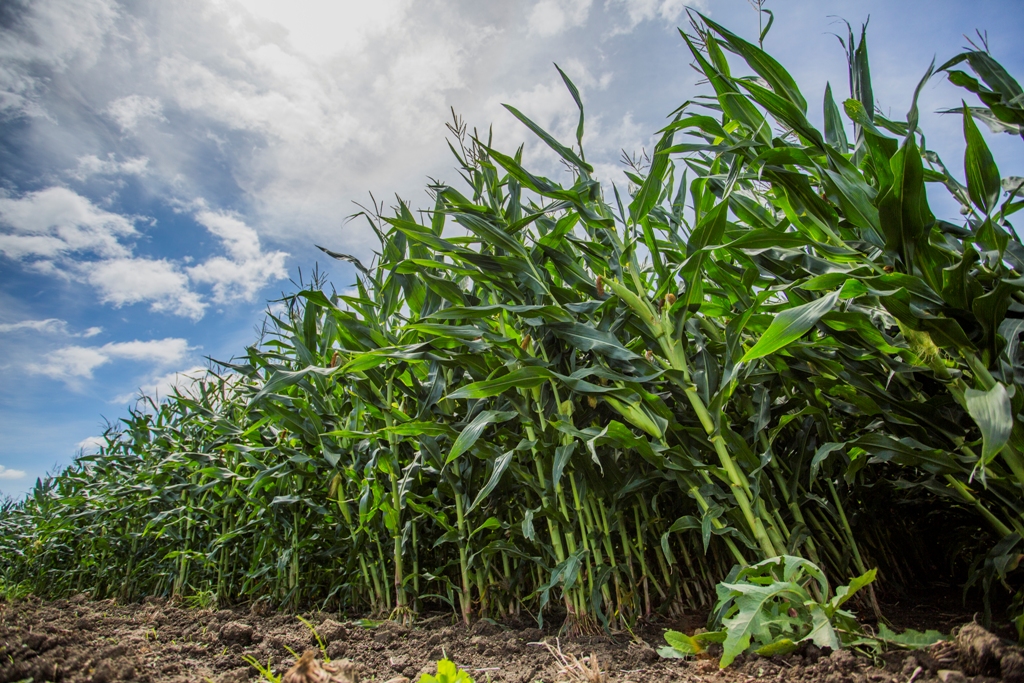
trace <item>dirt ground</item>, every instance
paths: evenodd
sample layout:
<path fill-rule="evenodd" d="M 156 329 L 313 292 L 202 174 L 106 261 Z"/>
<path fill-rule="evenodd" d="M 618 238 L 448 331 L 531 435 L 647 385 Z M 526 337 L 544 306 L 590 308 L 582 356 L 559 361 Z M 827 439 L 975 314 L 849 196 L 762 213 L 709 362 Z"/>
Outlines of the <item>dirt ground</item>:
<path fill-rule="evenodd" d="M 1024 683 L 1024 668 L 1017 672 L 1011 655 L 991 661 L 952 642 L 919 652 L 893 651 L 874 661 L 846 650 L 832 653 L 811 646 L 782 658 L 743 657 L 723 672 L 714 659 L 684 661 L 660 658 L 655 649 L 664 643 L 661 635 L 667 626 L 691 632 L 704 621 L 696 616 L 692 623 L 648 624 L 637 633 L 566 640 L 536 628 L 509 628 L 482 620 L 469 629 L 452 623 L 451 614 L 422 618 L 411 628 L 392 623 L 345 621 L 335 614 L 313 613 L 301 615 L 314 626 L 331 661 L 351 660 L 349 681 L 391 681 L 401 676 L 415 682 L 421 674 L 435 672 L 437 659 L 447 656 L 480 682 L 488 681 L 518 683 L 566 680 L 581 683 L 703 681 L 718 683 L 750 683 L 754 681 L 849 683 L 993 683 L 1000 679 Z M 70 600 L 42 601 L 31 597 L 0 604 L 0 683 L 33 681 L 111 683 L 115 681 L 240 683 L 260 680 L 260 672 L 245 659 L 250 656 L 280 675 L 295 663 L 295 655 L 314 648 L 322 656 L 312 632 L 294 615 L 264 614 L 242 609 L 213 611 L 177 607 L 153 598 L 142 604 L 120 605 L 79 596 Z M 586 678 L 581 667 L 593 668 L 592 652 L 603 677 Z M 967 620 L 955 611 L 948 614 L 950 626 Z"/>

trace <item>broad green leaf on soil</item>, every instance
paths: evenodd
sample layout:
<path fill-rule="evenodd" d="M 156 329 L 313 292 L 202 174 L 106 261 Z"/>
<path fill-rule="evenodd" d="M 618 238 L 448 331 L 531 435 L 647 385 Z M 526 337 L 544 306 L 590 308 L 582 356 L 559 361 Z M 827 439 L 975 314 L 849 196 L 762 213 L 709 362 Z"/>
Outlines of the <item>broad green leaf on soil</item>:
<path fill-rule="evenodd" d="M 684 633 L 673 630 L 668 630 L 664 633 L 664 637 L 669 646 L 673 649 L 684 655 L 694 655 L 704 652 L 704 647 L 698 641 Z"/>
<path fill-rule="evenodd" d="M 1000 175 L 992 155 L 983 137 L 975 124 L 965 102 L 963 108 L 963 127 L 966 144 L 964 163 L 969 195 L 974 204 L 985 213 L 989 213 L 996 205 L 1001 188 Z"/>
<path fill-rule="evenodd" d="M 781 638 L 769 644 L 756 649 L 754 652 L 759 656 L 768 658 L 774 656 L 782 656 L 794 652 L 799 646 L 789 638 Z"/>
<path fill-rule="evenodd" d="M 766 331 L 753 347 L 743 357 L 740 362 L 748 362 L 775 352 L 799 338 L 816 324 L 822 316 L 833 308 L 840 293 L 836 291 L 806 304 L 787 309 L 777 315 Z"/>
<path fill-rule="evenodd" d="M 839 638 L 834 629 L 826 612 L 817 604 L 813 604 L 810 608 L 810 614 L 812 621 L 811 631 L 805 636 L 803 640 L 808 640 L 820 647 L 828 647 L 834 650 L 840 649 L 841 645 Z"/>
<path fill-rule="evenodd" d="M 775 582 L 770 585 L 762 586 L 749 583 L 735 584 L 725 583 L 719 584 L 721 589 L 736 592 L 735 603 L 737 610 L 734 616 L 722 621 L 727 633 L 719 666 L 724 669 L 741 653 L 748 649 L 752 636 L 759 630 L 767 603 L 785 593 L 796 595 L 807 593 L 795 584 L 787 582 Z"/>
<path fill-rule="evenodd" d="M 1005 447 L 1013 427 L 1013 418 L 1010 399 L 1005 386 L 997 382 L 989 391 L 966 389 L 965 396 L 968 412 L 981 430 L 983 442 L 982 458 L 987 464 Z"/>
<path fill-rule="evenodd" d="M 924 649 L 940 641 L 949 640 L 949 636 L 938 631 L 930 629 L 923 632 L 912 629 L 908 629 L 900 633 L 893 632 L 885 623 L 879 622 L 878 637 L 887 643 L 900 645 L 910 649 Z"/>
<path fill-rule="evenodd" d="M 471 423 L 463 429 L 454 443 L 450 452 L 445 461 L 446 464 L 451 462 L 470 449 L 476 442 L 488 426 L 493 423 L 500 423 L 515 417 L 516 413 L 512 411 L 502 411 L 488 410 L 477 415 Z"/>

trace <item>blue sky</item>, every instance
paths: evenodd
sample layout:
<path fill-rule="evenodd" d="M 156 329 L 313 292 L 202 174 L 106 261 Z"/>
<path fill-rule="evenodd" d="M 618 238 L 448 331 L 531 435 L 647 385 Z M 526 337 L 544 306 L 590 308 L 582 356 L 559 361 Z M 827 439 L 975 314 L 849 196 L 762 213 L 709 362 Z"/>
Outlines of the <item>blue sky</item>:
<path fill-rule="evenodd" d="M 318 261 L 315 243 L 368 258 L 374 242 L 364 223 L 344 221 L 370 194 L 391 204 L 396 193 L 421 208 L 429 205 L 423 189 L 429 178 L 456 181 L 444 134 L 451 107 L 480 130 L 493 124 L 496 145 L 508 151 L 525 140 L 527 164 L 551 176 L 560 172 L 554 160 L 500 105 L 509 102 L 563 139 L 571 141 L 577 113 L 552 64 L 556 61 L 580 87 L 588 113 L 585 147 L 601 178 L 622 184 L 620 152 L 652 149 L 652 135 L 676 106 L 701 91 L 675 27 L 686 25 L 685 3 L 674 0 L 531 0 L 499 2 L 268 0 L 8 0 L 0 6 L 0 389 L 0 493 L 19 496 L 41 475 L 66 464 L 102 430 L 104 419 L 117 421 L 142 391 L 163 395 L 211 358 L 229 359 L 253 341 L 266 304 Z M 1019 79 L 1024 76 L 1021 0 L 911 1 L 768 0 L 777 20 L 764 45 L 794 74 L 809 102 L 820 102 L 827 80 L 841 99 L 848 93 L 844 54 L 834 35 L 871 17 L 868 36 L 877 105 L 892 118 L 904 117 L 913 88 L 934 56 L 942 63 L 967 45 L 961 34 L 986 29 L 992 52 Z M 922 123 L 929 144 L 952 169 L 962 169 L 961 120 L 934 112 L 957 105 L 964 94 L 937 77 L 921 93 Z M 756 40 L 758 17 L 746 0 L 704 0 L 690 3 L 743 36 Z M 1024 142 L 988 135 L 1003 176 L 1024 175 Z M 347 264 L 321 261 L 338 290 L 351 286 L 354 276 Z M 933 207 L 943 218 L 956 219 L 955 206 L 936 197 Z M 812 105 L 812 120 L 821 121 L 820 105 Z"/>

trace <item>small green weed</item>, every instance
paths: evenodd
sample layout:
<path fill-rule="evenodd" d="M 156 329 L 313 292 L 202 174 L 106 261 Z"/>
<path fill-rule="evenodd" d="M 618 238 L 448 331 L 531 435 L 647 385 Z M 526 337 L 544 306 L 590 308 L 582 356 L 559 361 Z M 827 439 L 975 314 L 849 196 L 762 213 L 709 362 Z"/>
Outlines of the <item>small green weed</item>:
<path fill-rule="evenodd" d="M 275 674 L 272 665 L 272 660 L 269 656 L 265 667 L 261 662 L 251 655 L 243 655 L 242 658 L 247 663 L 258 671 L 262 679 L 270 683 L 280 683 L 282 677 Z"/>
<path fill-rule="evenodd" d="M 458 667 L 451 661 L 447 659 L 443 659 L 437 662 L 437 675 L 424 674 L 420 677 L 418 683 L 474 683 L 472 677 L 465 671 Z"/>
<path fill-rule="evenodd" d="M 855 593 L 872 582 L 877 572 L 873 569 L 852 580 L 849 585 L 838 587 L 830 600 L 829 584 L 822 570 L 810 561 L 794 556 L 779 556 L 733 571 L 728 578 L 717 586 L 718 602 L 710 620 L 711 631 L 692 637 L 673 631 L 665 633 L 668 646 L 659 650 L 663 657 L 681 657 L 702 653 L 709 642 L 720 642 L 724 647 L 719 667 L 727 667 L 739 653 L 750 650 L 765 656 L 785 654 L 796 649 L 798 642 L 808 640 L 821 647 L 840 649 L 843 645 L 840 635 L 861 638 L 862 634 L 853 614 L 841 608 Z"/>
<path fill-rule="evenodd" d="M 216 609 L 218 605 L 218 598 L 216 592 L 212 590 L 206 590 L 202 591 L 198 591 L 191 595 L 185 597 L 184 601 L 187 606 L 192 609 Z"/>
<path fill-rule="evenodd" d="M 311 623 L 301 616 L 297 616 L 300 622 L 302 622 L 314 637 L 325 663 L 329 663 L 331 661 L 327 654 L 326 643 Z"/>
<path fill-rule="evenodd" d="M 31 594 L 30 585 L 26 582 L 17 583 L 8 581 L 0 577 L 0 602 L 5 602 L 17 599 L 22 599 Z"/>

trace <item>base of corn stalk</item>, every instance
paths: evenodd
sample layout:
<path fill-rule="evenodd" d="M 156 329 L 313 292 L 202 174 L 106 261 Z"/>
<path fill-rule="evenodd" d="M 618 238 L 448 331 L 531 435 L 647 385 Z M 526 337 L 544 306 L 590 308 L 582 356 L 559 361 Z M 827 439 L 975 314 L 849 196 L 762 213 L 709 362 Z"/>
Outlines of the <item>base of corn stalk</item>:
<path fill-rule="evenodd" d="M 603 630 L 597 620 L 591 614 L 569 611 L 559 631 L 559 637 L 573 638 L 587 636 L 591 636 L 603 634 Z"/>
<path fill-rule="evenodd" d="M 403 605 L 395 608 L 388 617 L 388 621 L 399 623 L 403 625 L 411 625 L 415 622 L 418 615 L 410 606 Z"/>

